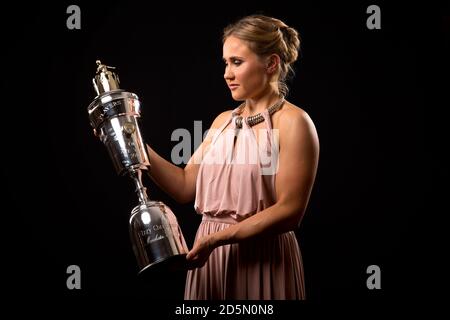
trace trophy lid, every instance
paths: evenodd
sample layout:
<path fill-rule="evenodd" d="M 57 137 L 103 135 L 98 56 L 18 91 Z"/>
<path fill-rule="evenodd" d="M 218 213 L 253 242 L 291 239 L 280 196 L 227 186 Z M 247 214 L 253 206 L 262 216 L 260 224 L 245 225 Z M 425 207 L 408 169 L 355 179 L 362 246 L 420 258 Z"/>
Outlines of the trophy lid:
<path fill-rule="evenodd" d="M 119 78 L 117 74 L 108 69 L 115 69 L 115 67 L 107 66 L 102 64 L 100 60 L 96 60 L 97 68 L 96 76 L 93 79 L 94 88 L 98 95 L 107 92 L 119 89 Z"/>

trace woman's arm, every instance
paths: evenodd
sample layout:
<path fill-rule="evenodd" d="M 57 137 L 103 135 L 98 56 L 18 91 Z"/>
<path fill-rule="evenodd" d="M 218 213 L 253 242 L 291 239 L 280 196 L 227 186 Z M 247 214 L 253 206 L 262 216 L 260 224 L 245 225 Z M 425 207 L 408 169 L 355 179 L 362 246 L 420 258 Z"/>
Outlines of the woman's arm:
<path fill-rule="evenodd" d="M 194 153 L 184 168 L 184 169 L 177 166 L 166 160 L 156 153 L 151 147 L 147 145 L 147 148 L 150 159 L 149 159 L 151 166 L 148 172 L 152 180 L 163 190 L 167 193 L 179 203 L 187 203 L 191 201 L 195 198 L 196 182 L 199 166 L 204 155 L 208 149 L 213 135 L 217 128 L 219 128 L 229 116 L 231 111 L 225 111 L 215 118 L 205 139 L 204 140 Z"/>
<path fill-rule="evenodd" d="M 178 188 L 184 185 L 186 179 L 184 170 L 168 161 L 163 158 L 158 154 L 147 144 L 147 150 L 149 155 L 150 167 L 148 172 L 151 179 L 163 190 L 167 193 L 179 203 L 184 203 L 185 195 L 181 191 L 185 188 Z"/>
<path fill-rule="evenodd" d="M 318 164 L 319 152 L 319 142 L 315 126 L 306 112 L 302 111 L 286 115 L 280 122 L 279 134 L 280 138 L 279 168 L 276 178 L 276 190 L 277 200 L 275 204 L 237 224 L 233 225 L 226 229 L 200 239 L 188 255 L 188 260 L 192 260 L 193 268 L 203 265 L 210 253 L 215 247 L 236 242 L 255 237 L 281 233 L 293 230 L 298 227 L 307 206 L 315 178 Z"/>

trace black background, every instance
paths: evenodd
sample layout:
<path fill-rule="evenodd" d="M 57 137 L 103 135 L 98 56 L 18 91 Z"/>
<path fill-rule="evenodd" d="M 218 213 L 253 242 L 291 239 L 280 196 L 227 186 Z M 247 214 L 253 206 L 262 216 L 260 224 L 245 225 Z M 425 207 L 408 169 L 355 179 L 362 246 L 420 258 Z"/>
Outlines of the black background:
<path fill-rule="evenodd" d="M 303 254 L 308 300 L 321 302 L 339 299 L 374 301 L 417 297 L 418 285 L 423 279 L 418 271 L 423 264 L 422 229 L 416 229 L 429 209 L 425 200 L 429 171 L 448 176 L 445 159 L 440 157 L 433 170 L 426 166 L 431 147 L 425 148 L 425 123 L 434 120 L 438 135 L 445 135 L 438 114 L 424 111 L 438 104 L 438 95 L 426 97 L 430 68 L 441 68 L 437 61 L 448 48 L 449 13 L 444 8 L 381 4 L 381 30 L 368 30 L 366 24 L 368 3 L 359 4 L 293 3 L 250 4 L 245 2 L 200 4 L 191 2 L 182 4 L 140 4 L 127 1 L 96 4 L 77 2 L 81 9 L 81 30 L 68 30 L 66 8 L 72 3 L 23 5 L 17 4 L 2 13 L 2 92 L 4 96 L 2 123 L 3 140 L 2 173 L 3 221 L 5 282 L 10 293 L 34 297 L 113 296 L 137 296 L 151 299 L 183 299 L 185 273 L 170 273 L 142 281 L 136 277 L 137 266 L 128 237 L 128 214 L 137 202 L 131 180 L 117 176 L 105 148 L 92 134 L 86 109 L 95 96 L 91 80 L 96 70 L 95 59 L 118 68 L 122 88 L 138 94 L 143 105 L 141 126 L 146 141 L 164 158 L 170 160 L 171 149 L 179 142 L 170 140 L 176 128 L 185 128 L 194 134 L 194 121 L 202 121 L 204 132 L 218 114 L 237 105 L 231 98 L 223 80 L 221 33 L 227 24 L 247 14 L 262 13 L 277 17 L 298 30 L 302 38 L 301 57 L 295 66 L 296 76 L 290 83 L 290 101 L 307 111 L 315 123 L 320 138 L 321 150 L 317 178 L 306 215 L 297 234 Z M 179 205 L 145 177 L 151 198 L 164 201 L 175 212 L 190 248 L 200 219 L 191 204 Z M 81 267 L 82 290 L 67 290 L 67 266 L 73 264 Z M 366 268 L 373 263 L 381 268 L 381 290 L 368 290 Z"/>

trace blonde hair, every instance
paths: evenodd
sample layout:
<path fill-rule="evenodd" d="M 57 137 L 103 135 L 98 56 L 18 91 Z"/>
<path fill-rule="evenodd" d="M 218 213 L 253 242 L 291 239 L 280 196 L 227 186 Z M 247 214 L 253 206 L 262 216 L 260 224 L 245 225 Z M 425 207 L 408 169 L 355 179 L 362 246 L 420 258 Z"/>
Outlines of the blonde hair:
<path fill-rule="evenodd" d="M 241 40 L 246 41 L 250 49 L 256 54 L 261 57 L 268 56 L 272 54 L 277 54 L 280 58 L 280 73 L 278 81 L 278 88 L 281 94 L 286 96 L 289 90 L 286 81 L 294 75 L 293 64 L 298 59 L 300 44 L 300 38 L 298 32 L 293 28 L 288 26 L 281 20 L 263 15 L 249 15 L 229 25 L 224 29 L 222 41 L 224 42 L 229 36 L 233 36 Z"/>

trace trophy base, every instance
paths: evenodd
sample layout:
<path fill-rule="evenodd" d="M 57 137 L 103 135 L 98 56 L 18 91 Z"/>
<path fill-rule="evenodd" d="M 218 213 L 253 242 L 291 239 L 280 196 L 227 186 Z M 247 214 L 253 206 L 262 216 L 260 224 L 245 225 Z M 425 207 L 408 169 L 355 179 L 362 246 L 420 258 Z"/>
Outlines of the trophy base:
<path fill-rule="evenodd" d="M 150 264 L 141 269 L 138 273 L 138 277 L 142 277 L 150 273 L 171 272 L 176 271 L 183 271 L 188 269 L 187 267 L 186 254 L 178 254 L 165 258 L 161 259 Z"/>

